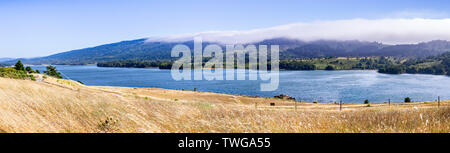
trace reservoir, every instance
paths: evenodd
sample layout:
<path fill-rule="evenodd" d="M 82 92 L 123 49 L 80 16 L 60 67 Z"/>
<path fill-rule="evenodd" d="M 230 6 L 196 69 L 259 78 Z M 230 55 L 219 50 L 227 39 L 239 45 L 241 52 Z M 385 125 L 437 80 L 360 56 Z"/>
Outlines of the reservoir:
<path fill-rule="evenodd" d="M 409 97 L 414 101 L 436 101 L 439 95 L 443 99 L 450 99 L 450 77 L 439 75 L 407 74 L 395 75 L 377 73 L 373 70 L 323 71 L 280 71 L 279 76 L 280 77 L 279 88 L 275 91 L 266 92 L 260 90 L 260 84 L 269 81 L 251 81 L 247 79 L 242 81 L 232 80 L 215 80 L 211 81 L 203 80 L 199 81 L 189 80 L 176 81 L 172 79 L 170 70 L 164 70 L 149 68 L 116 68 L 98 67 L 94 65 L 73 66 L 63 65 L 56 65 L 58 71 L 62 73 L 65 79 L 78 80 L 87 85 L 101 86 L 142 87 L 187 90 L 194 90 L 194 87 L 198 91 L 221 93 L 252 96 L 271 97 L 282 94 L 285 94 L 300 100 L 312 102 L 317 101 L 322 103 L 337 102 L 341 101 L 349 103 L 362 103 L 366 98 L 371 102 L 381 103 L 387 102 L 389 98 L 393 102 L 403 102 L 405 97 Z M 45 71 L 45 66 L 32 66 L 33 69 L 37 69 L 42 72 Z M 246 70 L 247 75 L 253 71 Z"/>

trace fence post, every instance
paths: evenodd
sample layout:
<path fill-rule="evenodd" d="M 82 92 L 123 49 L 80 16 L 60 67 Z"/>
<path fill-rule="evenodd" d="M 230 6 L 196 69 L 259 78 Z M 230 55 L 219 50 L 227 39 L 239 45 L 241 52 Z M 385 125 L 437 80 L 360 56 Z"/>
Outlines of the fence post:
<path fill-rule="evenodd" d="M 295 103 L 295 111 L 297 111 L 297 101 L 293 102 Z"/>
<path fill-rule="evenodd" d="M 388 103 L 390 108 L 391 103 L 391 99 L 387 100 L 390 101 Z"/>
<path fill-rule="evenodd" d="M 339 104 L 340 104 L 340 111 L 342 111 L 342 99 Z"/>
<path fill-rule="evenodd" d="M 440 108 L 440 96 L 438 96 L 438 108 Z"/>

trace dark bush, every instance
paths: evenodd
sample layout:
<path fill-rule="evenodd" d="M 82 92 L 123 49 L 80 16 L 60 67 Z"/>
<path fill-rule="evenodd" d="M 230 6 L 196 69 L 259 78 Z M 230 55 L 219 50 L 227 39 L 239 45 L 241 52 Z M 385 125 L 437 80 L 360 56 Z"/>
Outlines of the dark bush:
<path fill-rule="evenodd" d="M 369 104 L 370 103 L 369 100 L 366 99 L 364 102 L 364 104 Z"/>
<path fill-rule="evenodd" d="M 18 60 L 17 63 L 16 63 L 14 68 L 19 71 L 25 71 L 25 70 L 24 66 L 20 60 Z"/>
<path fill-rule="evenodd" d="M 56 67 L 52 66 L 47 66 L 47 70 L 43 72 L 46 74 L 50 76 L 52 76 L 58 78 L 62 78 L 61 73 L 56 70 Z"/>
<path fill-rule="evenodd" d="M 335 70 L 334 66 L 330 65 L 329 65 L 324 69 L 327 70 L 331 70 L 329 71 L 334 70 Z"/>
<path fill-rule="evenodd" d="M 410 103 L 411 101 L 410 97 L 406 97 L 404 100 L 405 103 Z"/>

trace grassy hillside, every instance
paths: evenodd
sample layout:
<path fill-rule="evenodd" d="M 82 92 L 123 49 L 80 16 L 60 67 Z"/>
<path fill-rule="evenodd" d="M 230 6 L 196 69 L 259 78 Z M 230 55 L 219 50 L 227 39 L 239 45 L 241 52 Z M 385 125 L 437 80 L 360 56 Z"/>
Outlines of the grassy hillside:
<path fill-rule="evenodd" d="M 8 78 L 19 79 L 24 79 L 35 80 L 34 76 L 30 74 L 25 71 L 19 71 L 11 67 L 0 67 L 0 77 Z"/>
<path fill-rule="evenodd" d="M 411 103 L 379 104 L 371 104 L 371 108 L 363 104 L 347 104 L 343 106 L 343 110 L 339 112 L 339 105 L 331 104 L 297 103 L 271 98 L 255 98 L 243 96 L 187 91 L 144 88 L 108 87 L 85 86 L 74 81 L 62 80 L 35 74 L 36 81 L 0 78 L 0 132 L 446 132 L 450 132 L 450 101 L 442 102 L 439 110 L 434 102 Z M 275 102 L 275 107 L 269 104 Z"/>

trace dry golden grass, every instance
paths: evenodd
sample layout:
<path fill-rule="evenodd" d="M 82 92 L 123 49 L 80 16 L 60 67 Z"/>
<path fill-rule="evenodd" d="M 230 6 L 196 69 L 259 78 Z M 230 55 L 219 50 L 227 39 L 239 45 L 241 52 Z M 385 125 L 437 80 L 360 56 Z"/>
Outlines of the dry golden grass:
<path fill-rule="evenodd" d="M 346 104 L 341 112 L 337 104 L 325 104 L 298 103 L 296 110 L 293 102 L 285 101 L 269 98 L 255 98 L 242 96 L 199 92 L 143 88 L 103 87 L 85 86 L 73 81 L 50 78 L 43 79 L 41 75 L 36 77 L 38 81 L 19 80 L 0 78 L 0 132 L 227 132 L 300 132 L 304 133 L 317 132 L 343 132 L 347 133 L 370 132 L 450 132 L 450 101 L 442 102 L 439 110 L 435 102 L 410 103 L 394 103 L 390 107 L 386 104 L 373 104 L 371 108 L 361 104 Z M 270 106 L 269 103 L 276 103 L 276 106 Z"/>

